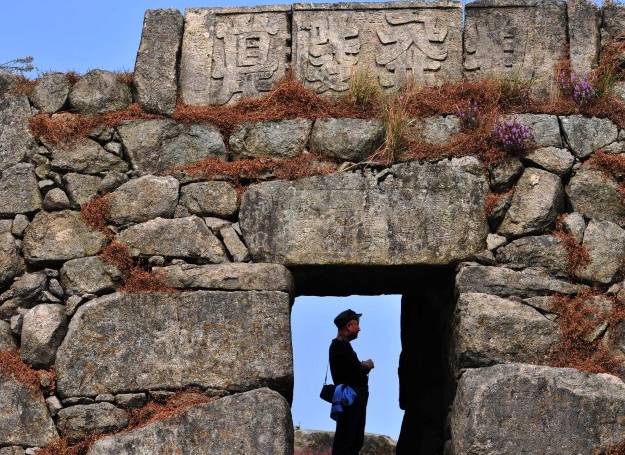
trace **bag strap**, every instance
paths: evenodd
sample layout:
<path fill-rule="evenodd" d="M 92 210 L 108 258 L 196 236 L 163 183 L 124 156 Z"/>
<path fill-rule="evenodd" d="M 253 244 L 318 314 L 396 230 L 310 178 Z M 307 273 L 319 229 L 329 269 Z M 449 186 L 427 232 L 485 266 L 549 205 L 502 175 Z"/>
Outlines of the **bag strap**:
<path fill-rule="evenodd" d="M 328 362 L 325 375 L 323 386 L 324 385 L 328 384 L 327 383 L 327 379 L 329 366 L 329 362 Z"/>

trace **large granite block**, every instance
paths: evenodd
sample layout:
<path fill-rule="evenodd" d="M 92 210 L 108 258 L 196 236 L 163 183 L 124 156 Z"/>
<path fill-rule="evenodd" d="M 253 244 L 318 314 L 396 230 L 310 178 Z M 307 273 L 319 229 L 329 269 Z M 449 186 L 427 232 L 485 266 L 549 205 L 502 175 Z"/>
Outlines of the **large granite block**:
<path fill-rule="evenodd" d="M 348 90 L 350 81 L 355 71 L 361 70 L 374 77 L 382 89 L 396 89 L 407 79 L 414 79 L 417 83 L 427 85 L 439 85 L 446 81 L 458 80 L 461 76 L 461 13 L 460 2 L 451 0 L 431 1 L 406 1 L 390 3 L 293 4 L 293 66 L 296 77 L 317 93 L 340 94 Z"/>
<path fill-rule="evenodd" d="M 184 103 L 192 105 L 225 104 L 235 102 L 242 98 L 256 95 L 270 90 L 275 82 L 285 74 L 290 51 L 289 4 L 263 7 L 245 8 L 194 8 L 186 10 L 179 79 L 181 96 Z"/>

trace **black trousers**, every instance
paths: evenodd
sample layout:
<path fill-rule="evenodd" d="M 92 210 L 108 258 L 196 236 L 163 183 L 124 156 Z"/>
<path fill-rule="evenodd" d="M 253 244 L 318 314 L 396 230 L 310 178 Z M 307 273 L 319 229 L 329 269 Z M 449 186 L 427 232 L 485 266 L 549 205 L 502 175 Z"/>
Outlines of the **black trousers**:
<path fill-rule="evenodd" d="M 358 455 L 364 441 L 364 434 L 366 418 L 366 408 L 368 400 L 368 388 L 360 389 L 355 389 L 357 394 L 357 398 L 351 406 L 344 407 L 344 412 L 337 420 L 332 452 L 332 455 Z"/>

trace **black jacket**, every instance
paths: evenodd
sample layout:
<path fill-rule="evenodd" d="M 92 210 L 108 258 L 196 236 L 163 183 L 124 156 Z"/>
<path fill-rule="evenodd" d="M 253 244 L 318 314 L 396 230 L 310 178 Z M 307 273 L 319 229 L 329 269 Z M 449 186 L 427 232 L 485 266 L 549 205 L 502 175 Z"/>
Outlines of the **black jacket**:
<path fill-rule="evenodd" d="M 368 377 L 367 372 L 362 366 L 350 343 L 351 342 L 333 339 L 329 349 L 329 356 L 330 368 L 334 384 L 345 384 L 355 388 L 368 387 Z"/>

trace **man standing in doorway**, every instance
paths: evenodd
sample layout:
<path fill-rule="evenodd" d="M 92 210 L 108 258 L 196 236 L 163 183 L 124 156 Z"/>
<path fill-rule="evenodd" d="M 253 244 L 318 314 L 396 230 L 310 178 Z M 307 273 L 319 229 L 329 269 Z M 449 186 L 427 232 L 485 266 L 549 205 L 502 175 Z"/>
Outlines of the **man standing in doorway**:
<path fill-rule="evenodd" d="M 332 340 L 329 350 L 329 358 L 330 368 L 334 384 L 344 384 L 353 388 L 357 396 L 353 404 L 345 407 L 343 413 L 338 416 L 336 426 L 332 455 L 358 455 L 363 444 L 366 415 L 366 409 L 368 398 L 368 373 L 375 367 L 371 359 L 360 362 L 350 343 L 352 340 L 356 339 L 360 330 L 359 323 L 360 314 L 349 309 L 342 312 L 333 320 L 338 329 L 337 337 Z"/>

